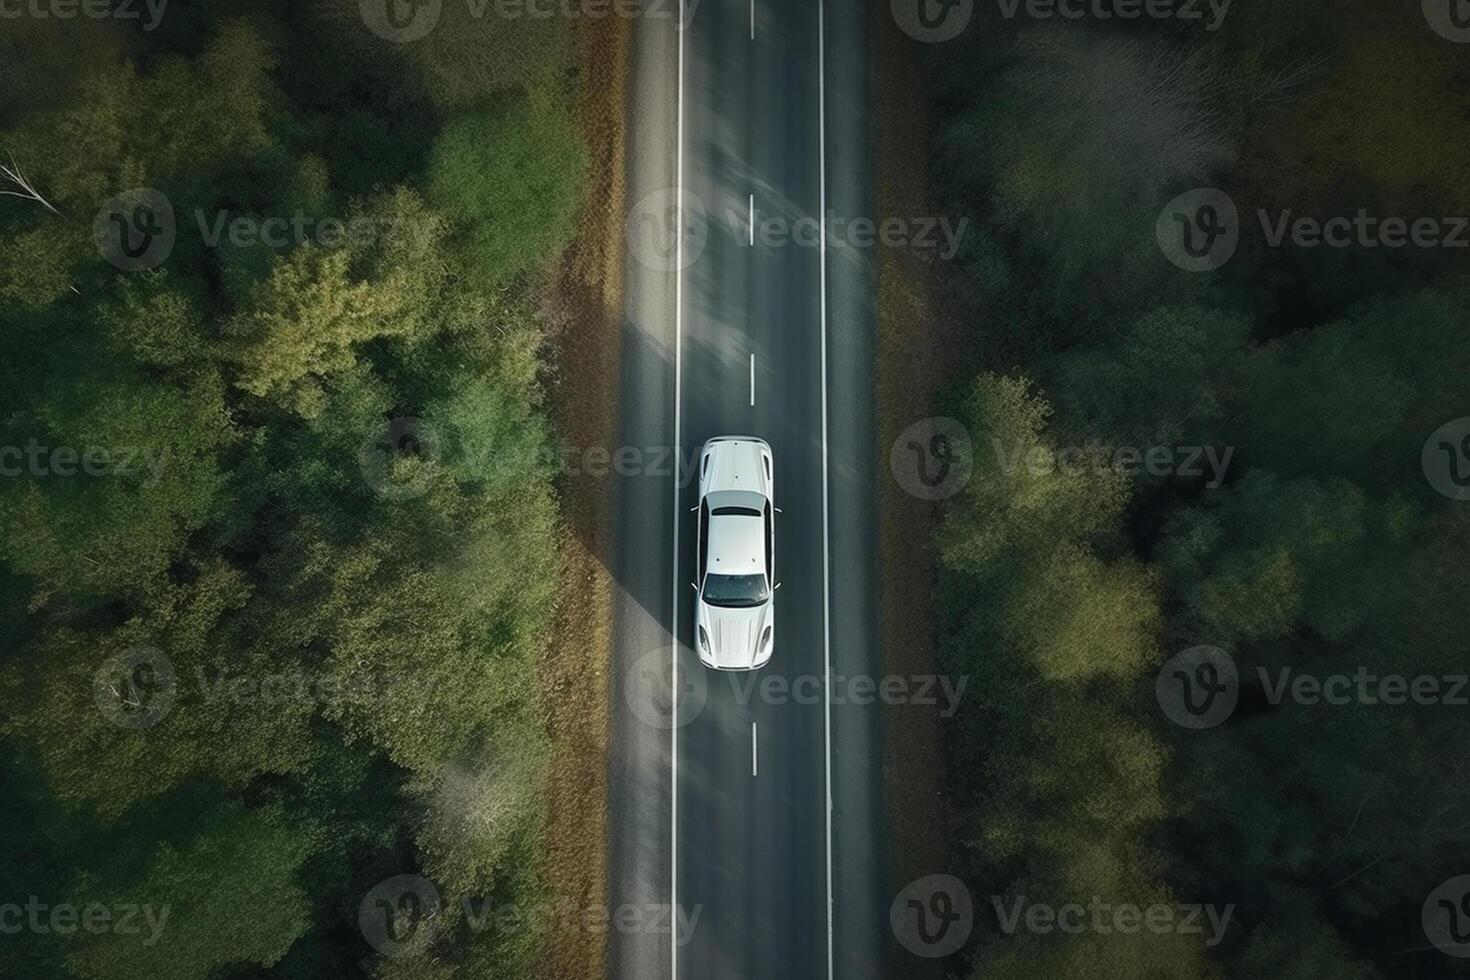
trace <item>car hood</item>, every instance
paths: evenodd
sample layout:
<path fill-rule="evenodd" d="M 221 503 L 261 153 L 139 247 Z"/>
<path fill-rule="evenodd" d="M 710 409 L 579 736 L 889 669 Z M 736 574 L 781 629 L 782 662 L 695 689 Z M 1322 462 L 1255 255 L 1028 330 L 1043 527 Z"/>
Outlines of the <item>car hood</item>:
<path fill-rule="evenodd" d="M 771 624 L 773 603 L 769 601 L 762 605 L 748 608 L 726 608 L 702 602 L 699 623 L 708 633 L 711 648 L 707 658 L 716 668 L 741 670 L 754 668 L 769 658 L 770 650 L 765 651 L 764 658 L 758 664 L 756 657 L 759 639 L 766 626 Z"/>

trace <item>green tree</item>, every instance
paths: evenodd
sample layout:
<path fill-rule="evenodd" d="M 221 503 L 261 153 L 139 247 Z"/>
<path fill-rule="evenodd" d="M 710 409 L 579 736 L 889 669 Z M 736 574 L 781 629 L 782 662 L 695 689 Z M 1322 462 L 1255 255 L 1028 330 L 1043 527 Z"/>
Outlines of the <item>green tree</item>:
<path fill-rule="evenodd" d="M 409 83 L 422 88 L 436 106 L 448 111 L 472 109 L 509 90 L 556 90 L 573 66 L 575 35 L 563 17 L 532 16 L 527 10 L 520 16 L 498 16 L 493 2 L 445 3 L 437 9 L 433 28 L 423 37 L 402 45 L 377 37 L 365 27 L 360 0 L 312 0 L 312 14 L 329 27 L 323 32 L 349 47 L 356 60 L 404 59 Z"/>
<path fill-rule="evenodd" d="M 1263 927 L 1252 935 L 1248 945 L 1231 966 L 1232 974 L 1242 977 L 1272 976 L 1286 980 L 1376 980 L 1381 975 L 1369 965 L 1353 955 L 1341 936 L 1329 926 L 1314 918 L 1308 908 L 1293 908 L 1290 924 L 1277 929 Z"/>
<path fill-rule="evenodd" d="M 1009 237 L 1035 297 L 1028 304 L 1045 329 L 1064 339 L 1089 334 L 1122 312 L 1145 309 L 1170 297 L 1206 288 L 1203 283 L 1183 281 L 1161 260 L 1153 232 L 1158 210 L 1181 188 L 1202 183 L 1233 158 L 1232 139 L 1221 110 L 1228 100 L 1219 66 L 1207 55 L 1134 40 L 1094 38 L 1082 32 L 1033 31 L 1005 47 L 1006 62 L 983 81 L 985 95 L 944 119 L 933 168 L 935 185 L 952 212 L 979 215 Z"/>
<path fill-rule="evenodd" d="M 309 416 L 320 412 L 324 397 L 321 379 L 353 366 L 356 348 L 367 341 L 388 337 L 420 339 L 435 330 L 429 311 L 444 281 L 445 270 L 439 248 L 443 222 L 413 193 L 403 189 L 354 209 L 348 223 L 371 231 L 347 248 L 330 249 L 307 243 L 276 261 L 269 278 L 255 289 L 247 307 L 225 326 L 230 353 L 240 364 L 240 387 L 251 394 L 272 399 L 289 410 Z"/>
<path fill-rule="evenodd" d="M 85 67 L 64 107 L 28 116 L 23 124 L 6 137 L 12 151 L 56 205 L 89 226 L 94 210 L 115 193 L 139 186 L 158 186 L 165 181 L 186 200 L 202 194 L 212 176 L 275 147 L 271 118 L 280 96 L 269 76 L 275 62 L 266 43 L 253 28 L 240 20 L 223 23 L 197 59 L 164 58 L 142 75 L 129 63 L 112 60 Z"/>
<path fill-rule="evenodd" d="M 1313 188 L 1330 188 L 1350 176 L 1364 178 L 1387 200 L 1401 202 L 1418 199 L 1426 190 L 1456 214 L 1470 208 L 1470 161 L 1456 148 L 1454 136 L 1470 108 L 1470 96 L 1462 86 L 1463 62 L 1457 60 L 1455 51 L 1416 23 L 1411 30 L 1381 31 L 1348 40 L 1316 98 L 1296 108 L 1288 125 L 1301 143 L 1300 155 L 1311 162 Z M 1384 64 L 1392 64 L 1395 70 L 1383 71 Z"/>
<path fill-rule="evenodd" d="M 1351 317 L 1298 334 L 1256 353 L 1248 361 L 1239 411 L 1242 452 L 1255 463 L 1282 473 L 1347 476 L 1370 486 L 1383 486 L 1383 474 L 1418 474 L 1422 441 L 1445 421 L 1461 416 L 1470 391 L 1470 355 L 1456 339 L 1468 295 L 1464 281 L 1450 280 L 1439 288 L 1373 298 Z"/>
<path fill-rule="evenodd" d="M 965 419 L 978 444 L 1007 445 L 1012 460 L 1034 459 L 1037 465 L 979 467 L 947 513 L 941 531 L 941 601 L 951 620 L 940 650 L 947 671 L 968 677 L 984 698 L 964 701 L 954 723 L 953 752 L 968 763 L 958 774 L 962 834 L 988 881 L 1010 881 L 1009 891 L 1057 904 L 1098 895 L 1145 904 L 1168 898 L 1168 888 L 1149 871 L 1157 862 L 1143 840 L 1174 813 L 1162 780 L 1169 754 L 1153 732 L 1128 715 L 1135 680 L 1155 658 L 1162 618 L 1155 574 L 1133 560 L 1106 560 L 1096 547 L 1119 533 L 1128 482 L 1117 470 L 1056 469 L 1048 424 L 1051 408 L 1024 379 L 982 374 L 971 391 Z M 1146 976 L 1205 976 L 1203 951 L 1182 941 L 1159 942 L 1140 960 L 1140 951 L 1115 937 L 1042 941 L 1024 936 L 991 946 L 977 964 L 978 972 L 1020 977 L 1048 976 L 1069 965 L 1130 962 Z"/>
<path fill-rule="evenodd" d="M 570 242 L 582 191 L 586 155 L 568 116 L 552 101 L 544 97 L 501 99 L 492 110 L 452 118 L 435 142 L 429 162 L 428 195 L 436 207 L 454 220 L 454 242 L 464 259 L 468 274 L 482 281 L 486 289 L 502 285 L 518 275 L 541 267 Z"/>
<path fill-rule="evenodd" d="M 159 798 L 205 776 L 228 786 L 243 786 L 260 773 L 298 772 L 305 760 L 311 700 L 283 695 L 261 697 L 259 679 L 288 672 L 292 665 L 273 650 L 251 647 L 232 633 L 227 618 L 248 603 L 252 588 L 242 575 L 218 560 L 192 570 L 189 583 L 155 582 L 141 596 L 141 611 L 110 629 L 86 630 L 54 624 L 40 632 L 24 659 L 9 667 L 5 678 L 17 705 L 6 734 L 24 734 L 35 743 L 53 791 L 59 799 L 84 804 L 105 818 L 115 818 L 141 802 Z M 114 657 L 142 650 L 153 672 L 151 698 L 169 685 L 172 701 L 149 702 L 165 706 L 151 725 L 139 728 L 119 722 L 121 702 L 134 698 L 123 677 L 106 669 Z"/>
<path fill-rule="evenodd" d="M 0 484 L 0 526 L 4 531 L 0 552 L 13 570 L 32 577 L 37 585 L 33 606 L 58 592 L 89 596 L 126 592 L 161 576 L 187 538 L 211 517 L 222 478 L 216 454 L 233 438 L 222 386 L 213 372 L 197 372 L 167 384 L 123 363 L 93 373 L 59 377 L 41 404 L 8 420 L 6 444 L 25 452 L 24 471 Z"/>
<path fill-rule="evenodd" d="M 1211 498 L 1203 508 L 1183 511 L 1170 523 L 1161 556 L 1201 635 L 1225 643 L 1286 638 L 1301 624 L 1330 640 L 1344 640 L 1381 611 L 1382 588 L 1361 574 L 1364 566 L 1387 566 L 1402 546 L 1396 539 L 1397 510 L 1373 503 L 1361 489 L 1342 479 L 1284 481 L 1261 469 L 1249 471 L 1239 484 Z"/>
<path fill-rule="evenodd" d="M 1047 389 L 1062 416 L 1059 426 L 1082 437 L 1126 441 L 1133 446 L 1176 445 L 1194 440 L 1214 438 L 1238 395 L 1250 328 L 1247 318 L 1199 307 L 1159 307 L 1137 318 L 1114 342 L 1075 348 L 1055 359 L 1055 379 Z"/>
<path fill-rule="evenodd" d="M 150 926 L 136 935 L 113 931 L 90 939 L 68 958 L 68 965 L 78 976 L 106 980 L 123 975 L 192 980 L 227 964 L 248 963 L 269 966 L 280 960 L 292 944 L 310 928 L 311 905 L 296 876 L 312 845 L 311 832 L 275 810 L 248 811 L 233 807 L 209 814 L 196 835 L 178 844 L 161 843 L 136 882 L 118 881 L 103 875 L 84 888 L 91 900 L 145 905 L 155 910 L 156 933 Z"/>
<path fill-rule="evenodd" d="M 53 30 L 28 19 L 0 39 L 1 148 L 56 208 L 10 197 L 0 214 L 0 419 L 0 448 L 20 448 L 20 473 L 0 477 L 0 574 L 8 655 L 0 666 L 6 777 L 17 774 L 15 834 L 26 880 L 65 881 L 82 900 L 166 902 L 171 914 L 160 942 L 113 934 L 60 950 L 20 949 L 20 968 L 88 976 L 202 976 L 243 970 L 301 977 L 344 974 L 528 976 L 542 937 L 526 929 L 468 933 L 456 915 L 432 955 L 414 964 L 370 962 L 354 943 L 356 901 L 389 868 L 421 867 L 456 892 L 531 907 L 538 899 L 547 749 L 537 666 L 556 611 L 559 527 L 541 382 L 545 367 L 539 279 L 573 234 L 585 163 L 567 95 L 572 33 L 561 20 L 477 18 L 469 31 L 453 9 L 431 42 L 399 48 L 368 37 L 354 1 L 252 7 L 241 21 L 210 17 L 211 2 L 151 33 L 81 22 Z M 175 209 L 177 241 L 159 270 L 126 274 L 107 265 L 92 239 L 92 218 L 109 197 L 138 186 L 162 191 Z M 234 244 L 221 221 L 297 216 L 326 233 L 294 246 Z M 30 472 L 29 440 L 48 466 L 55 447 L 127 453 L 128 472 Z M 408 417 L 421 420 L 426 438 L 389 443 L 384 431 Z M 318 219 L 345 218 L 341 240 Z"/>

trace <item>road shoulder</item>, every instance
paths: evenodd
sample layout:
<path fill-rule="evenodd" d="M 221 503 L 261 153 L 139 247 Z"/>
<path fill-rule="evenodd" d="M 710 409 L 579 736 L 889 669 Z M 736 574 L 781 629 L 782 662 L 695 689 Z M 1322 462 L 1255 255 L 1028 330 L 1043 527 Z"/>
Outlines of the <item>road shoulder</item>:
<path fill-rule="evenodd" d="M 882 632 L 886 672 L 903 677 L 937 674 L 934 596 L 936 506 L 908 495 L 888 471 L 890 449 L 906 426 L 935 414 L 936 394 L 947 380 L 945 345 L 954 332 L 939 319 L 932 269 L 912 250 L 879 246 L 877 260 L 877 461 L 882 470 L 879 481 Z M 897 30 L 886 3 L 871 7 L 875 194 L 876 216 L 915 216 L 935 213 L 928 186 L 930 128 L 922 68 L 909 40 Z M 891 877 L 896 889 L 914 879 L 947 869 L 949 816 L 943 790 L 944 759 L 942 721 L 933 707 L 890 704 L 885 711 L 884 775 L 891 843 Z M 924 962 L 900 950 L 895 953 L 896 977 L 940 977 L 939 961 Z"/>
<path fill-rule="evenodd" d="M 567 527 L 556 629 L 541 671 L 552 742 L 545 849 L 547 890 L 556 900 L 580 909 L 600 909 L 608 905 L 606 865 L 610 665 L 612 661 L 612 578 L 606 563 L 612 540 L 612 499 L 608 481 L 562 475 L 558 490 Z M 625 136 L 624 95 L 631 30 L 626 19 L 584 22 L 578 32 L 579 62 L 585 75 L 576 112 L 589 159 L 588 192 L 575 242 L 564 257 L 557 281 L 557 307 L 568 312 L 553 340 L 552 412 L 559 438 L 569 447 L 611 447 L 615 440 L 618 373 L 621 352 L 623 167 Z M 605 932 L 586 929 L 548 934 L 544 947 L 542 975 L 549 979 L 602 976 L 606 957 Z"/>

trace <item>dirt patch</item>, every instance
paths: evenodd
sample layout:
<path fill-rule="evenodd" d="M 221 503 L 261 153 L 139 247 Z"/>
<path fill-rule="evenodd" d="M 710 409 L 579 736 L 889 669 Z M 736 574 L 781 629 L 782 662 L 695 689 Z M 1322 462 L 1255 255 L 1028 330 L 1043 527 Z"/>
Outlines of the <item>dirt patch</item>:
<path fill-rule="evenodd" d="M 878 253 L 876 378 L 878 463 L 886 469 L 892 444 L 907 425 L 935 414 L 935 393 L 949 381 L 957 332 L 935 300 L 936 272 L 915 250 L 883 247 Z M 930 123 L 923 73 L 912 42 L 896 28 L 886 3 L 872 5 L 874 120 L 875 209 L 878 217 L 935 214 L 928 187 Z M 944 792 L 944 747 L 942 723 L 933 707 L 893 706 L 886 710 L 884 772 L 891 834 L 892 874 L 896 888 L 924 875 L 948 870 L 950 816 Z M 882 591 L 885 669 L 897 675 L 936 674 L 934 589 L 937 559 L 934 546 L 938 508 L 906 494 L 895 479 L 880 479 Z M 901 976 L 939 977 L 943 966 L 900 952 L 896 954 Z"/>
<path fill-rule="evenodd" d="M 540 669 L 552 745 L 545 846 L 545 884 L 549 894 L 583 909 L 606 906 L 607 761 L 609 721 L 607 696 L 612 649 L 612 580 L 598 556 L 610 553 L 612 502 L 606 481 L 564 480 L 558 488 L 566 530 L 557 627 Z M 559 323 L 551 339 L 550 410 L 559 436 L 573 447 L 613 446 L 620 340 L 625 81 L 632 30 L 626 17 L 603 21 L 584 21 L 577 34 L 581 76 L 575 117 L 588 149 L 588 190 L 576 240 L 563 259 L 554 291 Z M 592 929 L 556 933 L 543 951 L 542 976 L 550 980 L 597 977 L 605 973 L 605 934 Z"/>

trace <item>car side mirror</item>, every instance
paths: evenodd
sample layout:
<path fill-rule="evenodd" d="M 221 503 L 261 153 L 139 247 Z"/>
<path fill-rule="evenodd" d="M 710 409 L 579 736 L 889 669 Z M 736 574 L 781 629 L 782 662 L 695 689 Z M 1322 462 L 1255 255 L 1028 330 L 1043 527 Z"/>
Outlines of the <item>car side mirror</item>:
<path fill-rule="evenodd" d="M 773 586 L 773 592 L 778 591 L 781 587 L 782 583 L 778 582 Z"/>
<path fill-rule="evenodd" d="M 692 589 L 698 594 L 700 590 L 698 584 L 694 582 L 690 583 Z"/>

